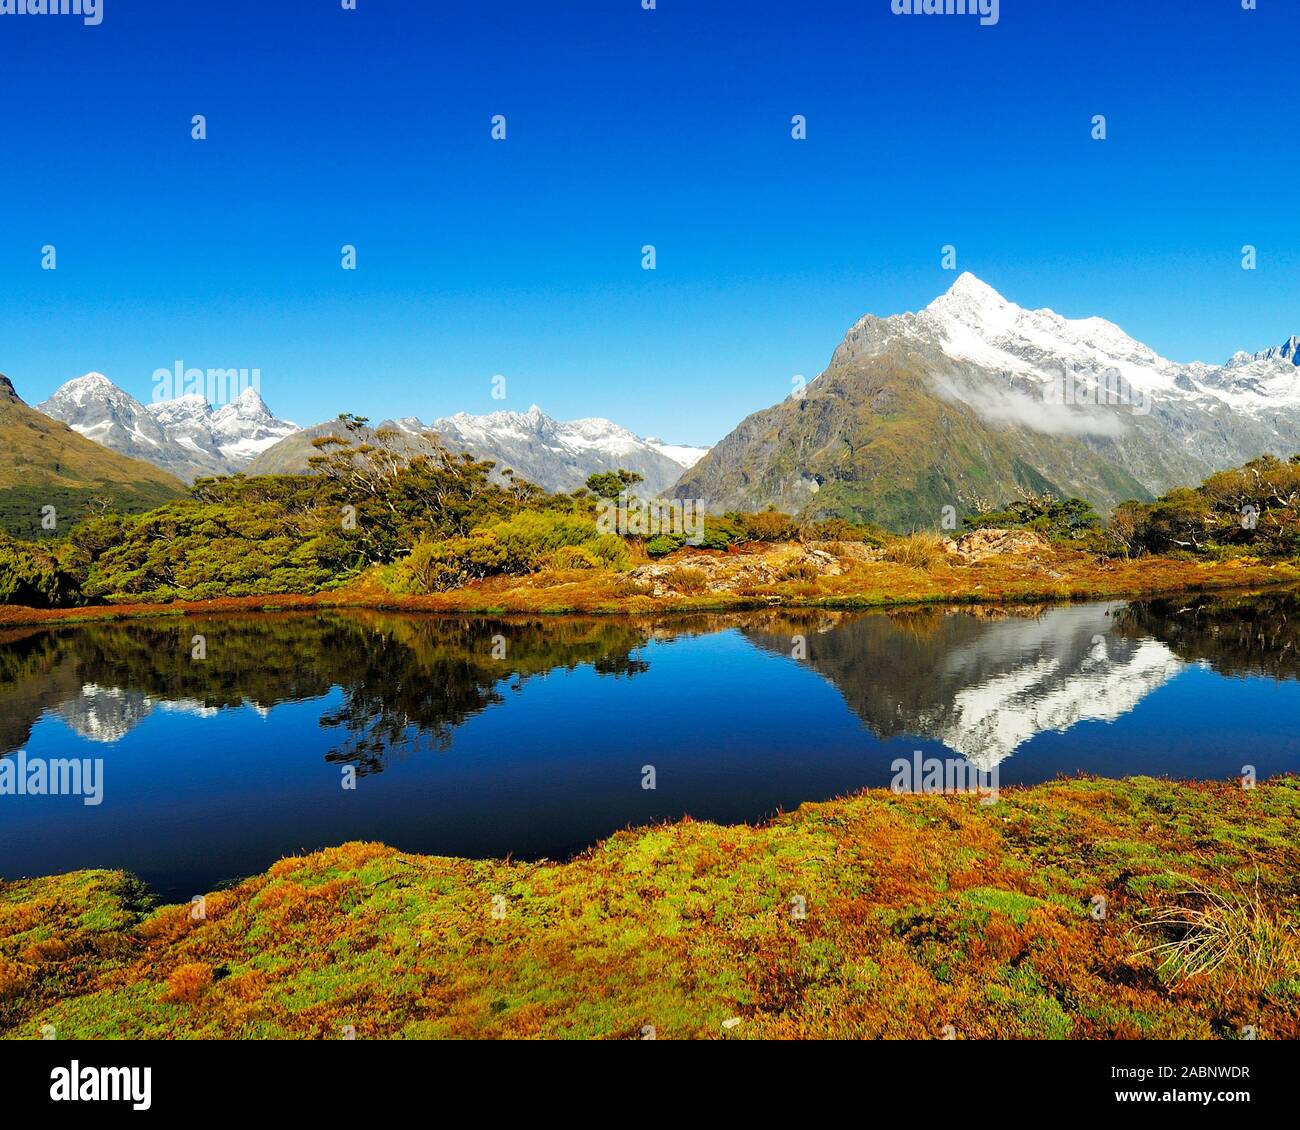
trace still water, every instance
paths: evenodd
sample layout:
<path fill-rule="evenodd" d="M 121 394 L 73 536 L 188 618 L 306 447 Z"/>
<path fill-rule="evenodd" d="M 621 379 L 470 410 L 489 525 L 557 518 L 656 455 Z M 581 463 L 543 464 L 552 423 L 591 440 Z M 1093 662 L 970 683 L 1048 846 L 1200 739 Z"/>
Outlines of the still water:
<path fill-rule="evenodd" d="M 808 801 L 890 783 L 894 758 L 960 756 L 1010 786 L 1075 773 L 1233 779 L 1249 764 L 1261 779 L 1300 768 L 1300 597 L 1274 594 L 1027 608 L 835 613 L 766 612 L 663 620 L 450 618 L 370 612 L 172 619 L 0 632 L 0 755 L 9 761 L 72 758 L 102 762 L 102 804 L 71 796 L 0 795 L 0 875 L 8 879 L 96 866 L 132 870 L 173 900 L 264 869 L 281 856 L 356 839 L 379 840 L 413 852 L 483 857 L 564 858 L 622 827 L 684 816 L 724 822 L 753 821 Z M 207 658 L 194 659 L 194 636 L 204 636 Z M 645 766 L 654 766 L 656 789 L 642 788 Z"/>

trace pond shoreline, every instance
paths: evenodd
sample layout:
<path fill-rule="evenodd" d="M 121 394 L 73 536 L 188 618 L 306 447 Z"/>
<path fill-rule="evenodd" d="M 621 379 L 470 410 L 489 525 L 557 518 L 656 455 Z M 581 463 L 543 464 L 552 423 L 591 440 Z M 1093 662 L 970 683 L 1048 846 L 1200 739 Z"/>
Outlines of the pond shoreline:
<path fill-rule="evenodd" d="M 956 567 L 926 571 L 894 565 L 863 566 L 831 584 L 776 584 L 756 593 L 707 593 L 669 596 L 619 595 L 615 588 L 618 575 L 541 574 L 522 578 L 496 578 L 454 590 L 426 595 L 398 595 L 372 585 L 364 577 L 347 588 L 315 593 L 236 596 L 199 600 L 121 602 L 51 609 L 0 604 L 0 628 L 230 613 L 338 610 L 351 608 L 398 612 L 423 612 L 486 616 L 517 614 L 556 616 L 606 616 L 791 609 L 852 611 L 912 606 L 1014 605 L 1036 603 L 1063 604 L 1112 599 L 1135 599 L 1232 590 L 1272 589 L 1300 582 L 1300 569 L 1294 563 L 1190 562 L 1156 558 L 1081 567 L 1083 554 L 1059 554 L 1050 562 L 1064 571 L 1044 579 L 1042 562 L 998 561 L 982 568 Z"/>
<path fill-rule="evenodd" d="M 660 1038 L 941 1038 L 949 1025 L 963 1038 L 1236 1038 L 1248 1028 L 1263 1040 L 1298 1037 L 1296 915 L 1289 877 L 1300 864 L 1300 779 L 1282 776 L 1246 791 L 1238 783 L 1082 778 L 1006 790 L 993 807 L 965 797 L 900 795 L 878 790 L 800 807 L 757 826 L 686 821 L 619 832 L 569 862 L 490 861 L 410 854 L 378 843 L 355 842 L 291 858 L 194 904 L 155 907 L 125 872 L 87 871 L 0 883 L 0 965 L 10 989 L 0 1000 L 0 1038 L 37 1038 L 48 1024 L 63 1038 L 331 1038 L 348 1026 L 361 1038 L 638 1037 L 649 1024 Z M 1266 967 L 1235 950 L 1215 973 L 1187 980 L 1149 949 L 1171 938 L 1150 926 L 1150 915 L 1212 889 L 1223 893 L 1222 913 L 1270 942 Z"/>

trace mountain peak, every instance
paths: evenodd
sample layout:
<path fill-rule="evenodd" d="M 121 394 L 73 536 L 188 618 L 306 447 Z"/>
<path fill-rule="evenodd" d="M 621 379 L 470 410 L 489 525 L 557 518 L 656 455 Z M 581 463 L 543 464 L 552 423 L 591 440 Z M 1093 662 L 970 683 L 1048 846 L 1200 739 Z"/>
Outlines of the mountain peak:
<path fill-rule="evenodd" d="M 984 300 L 1006 301 L 1000 293 L 972 273 L 968 271 L 960 274 L 949 289 L 948 295 L 969 297 Z"/>
<path fill-rule="evenodd" d="M 1271 358 L 1279 358 L 1300 366 L 1300 337 L 1293 335 L 1277 349 L 1267 351 Z"/>
<path fill-rule="evenodd" d="M 1300 368 L 1300 337 L 1291 336 L 1279 346 L 1269 348 L 1259 352 L 1238 351 L 1229 360 L 1226 367 L 1230 369 L 1239 369 L 1255 365 L 1260 362 L 1286 362 Z"/>
<path fill-rule="evenodd" d="M 933 301 L 926 309 L 930 313 L 968 321 L 974 319 L 984 321 L 1000 313 L 1015 312 L 1020 309 L 993 288 L 969 272 L 964 272 L 954 282 L 947 292 Z"/>
<path fill-rule="evenodd" d="M 23 404 L 24 403 L 18 395 L 11 381 L 5 376 L 0 373 L 0 404 L 13 403 Z"/>
<path fill-rule="evenodd" d="M 45 404 L 50 405 L 69 403 L 80 406 L 89 400 L 120 401 L 133 399 L 102 373 L 95 371 L 90 371 L 79 377 L 68 380 L 58 388 Z M 38 410 L 45 411 L 44 405 Z"/>
<path fill-rule="evenodd" d="M 90 371 L 79 377 L 68 381 L 61 387 L 95 387 L 112 386 L 112 382 L 102 373 L 97 371 Z"/>
<path fill-rule="evenodd" d="M 271 413 L 256 388 L 249 386 L 241 391 L 237 398 L 218 409 L 216 415 L 224 417 L 236 416 L 243 418 L 271 417 Z"/>

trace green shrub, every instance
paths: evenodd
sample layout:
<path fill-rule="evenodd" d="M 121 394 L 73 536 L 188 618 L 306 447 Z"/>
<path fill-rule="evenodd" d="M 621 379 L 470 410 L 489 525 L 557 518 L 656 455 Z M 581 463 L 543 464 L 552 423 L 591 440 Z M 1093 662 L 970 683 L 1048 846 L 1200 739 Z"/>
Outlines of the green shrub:
<path fill-rule="evenodd" d="M 468 536 L 417 542 L 409 554 L 383 576 L 386 584 L 397 592 L 422 593 L 445 591 L 488 576 L 528 574 L 549 565 L 559 568 L 601 568 L 624 570 L 630 563 L 626 542 L 615 534 L 601 534 L 593 521 L 580 515 L 551 511 L 522 511 L 505 520 L 473 530 Z"/>
<path fill-rule="evenodd" d="M 341 528 L 336 509 L 325 506 L 311 506 L 287 513 L 282 499 L 247 499 L 219 501 L 178 500 L 142 516 L 119 519 L 116 528 L 101 519 L 71 532 L 69 555 L 85 569 L 84 590 L 88 596 L 137 599 L 146 594 L 167 593 L 182 600 L 279 593 L 311 593 L 326 588 L 350 574 L 357 565 L 357 539 Z"/>
<path fill-rule="evenodd" d="M 798 528 L 791 516 L 777 510 L 773 506 L 764 511 L 739 515 L 727 515 L 738 519 L 748 540 L 759 541 L 785 541 L 794 540 L 798 535 Z"/>
<path fill-rule="evenodd" d="M 56 557 L 43 546 L 11 539 L 0 534 L 0 604 L 15 604 L 33 607 L 58 607 L 80 602 L 81 595 L 76 577 L 62 566 Z"/>
<path fill-rule="evenodd" d="M 825 541 L 842 543 L 857 542 L 877 548 L 883 548 L 890 538 L 880 528 L 869 525 L 856 524 L 842 518 L 835 517 L 804 522 L 799 529 L 799 537 L 804 541 Z"/>
<path fill-rule="evenodd" d="M 1283 461 L 1266 454 L 1237 468 L 1212 474 L 1198 488 L 1176 487 L 1151 503 L 1129 501 L 1116 507 L 1106 532 L 1123 553 L 1153 553 L 1174 557 L 1185 555 L 1217 561 L 1245 555 L 1266 558 L 1293 558 L 1300 554 L 1300 455 Z"/>
<path fill-rule="evenodd" d="M 648 555 L 652 557 L 660 557 L 665 556 L 681 548 L 685 543 L 685 539 L 679 535 L 669 535 L 661 534 L 650 540 L 645 547 Z"/>
<path fill-rule="evenodd" d="M 614 534 L 601 534 L 592 542 L 586 543 L 583 547 L 585 551 L 593 556 L 606 568 L 621 571 L 630 568 L 631 562 L 627 544 L 623 538 Z"/>
<path fill-rule="evenodd" d="M 737 521 L 735 515 L 728 515 L 720 517 L 705 515 L 703 521 L 703 536 L 698 545 L 702 548 L 717 550 L 727 550 L 731 545 L 741 543 L 748 539 L 746 530 L 742 522 Z"/>
<path fill-rule="evenodd" d="M 418 541 L 408 555 L 397 563 L 384 575 L 389 587 L 400 593 L 425 594 L 454 588 L 479 578 L 510 571 L 507 551 L 494 537 L 485 533 L 436 541 Z"/>
<path fill-rule="evenodd" d="M 562 547 L 580 545 L 593 540 L 598 536 L 595 524 L 583 517 L 569 514 L 532 511 L 523 511 L 508 519 L 474 531 L 471 537 L 486 535 L 495 540 L 505 554 L 504 572 L 525 572 L 538 568 L 546 557 Z"/>
<path fill-rule="evenodd" d="M 604 568 L 603 562 L 586 549 L 580 546 L 564 546 L 554 552 L 548 563 L 550 567 L 559 570 L 587 570 Z"/>
<path fill-rule="evenodd" d="M 1022 528 L 1038 531 L 1053 539 L 1085 540 L 1090 532 L 1101 526 L 1101 520 L 1090 503 L 1077 497 L 1061 500 L 1050 492 L 1028 493 L 1023 497 L 1000 508 L 966 516 L 962 525 L 971 530 L 990 528 Z"/>

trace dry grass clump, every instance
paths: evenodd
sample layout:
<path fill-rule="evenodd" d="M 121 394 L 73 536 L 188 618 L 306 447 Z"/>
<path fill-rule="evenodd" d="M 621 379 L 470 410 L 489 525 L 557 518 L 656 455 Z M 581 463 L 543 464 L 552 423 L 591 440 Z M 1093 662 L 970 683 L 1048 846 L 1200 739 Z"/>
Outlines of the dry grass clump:
<path fill-rule="evenodd" d="M 697 594 L 706 591 L 709 581 L 709 574 L 703 569 L 687 566 L 681 566 L 668 571 L 665 575 L 665 579 L 674 590 L 687 594 Z"/>
<path fill-rule="evenodd" d="M 610 587 L 613 594 L 618 597 L 652 596 L 654 591 L 654 584 L 642 578 L 638 578 L 630 574 L 620 574 L 612 580 Z"/>
<path fill-rule="evenodd" d="M 806 560 L 792 562 L 785 566 L 779 573 L 780 580 L 785 581 L 809 583 L 814 583 L 820 579 L 822 572 L 814 562 Z"/>
<path fill-rule="evenodd" d="M 910 567 L 928 571 L 945 558 L 944 545 L 946 539 L 935 533 L 924 531 L 918 531 L 895 540 L 884 547 L 884 556 L 886 560 Z"/>
<path fill-rule="evenodd" d="M 1260 895 L 1258 873 L 1252 889 L 1221 892 L 1197 881 L 1179 894 L 1179 902 L 1142 911 L 1143 920 L 1137 929 L 1164 939 L 1132 955 L 1159 957 L 1159 969 L 1179 984 L 1220 971 L 1225 975 L 1261 987 L 1277 979 L 1296 975 L 1300 970 L 1294 933 L 1280 923 L 1267 909 Z"/>
<path fill-rule="evenodd" d="M 193 1002 L 213 983 L 213 970 L 208 964 L 199 962 L 183 964 L 168 976 L 165 999 L 172 1002 Z"/>

